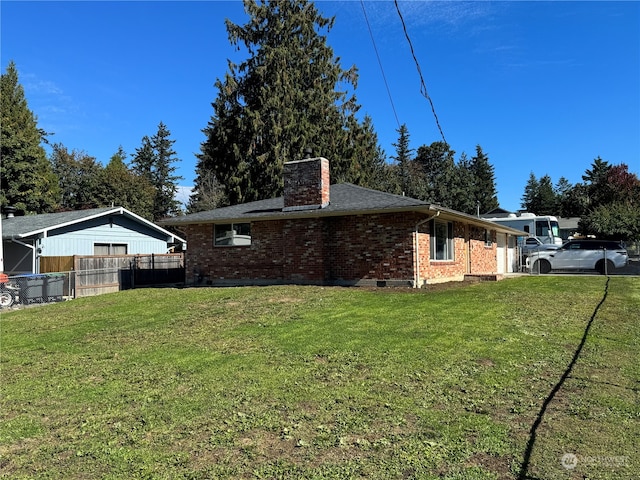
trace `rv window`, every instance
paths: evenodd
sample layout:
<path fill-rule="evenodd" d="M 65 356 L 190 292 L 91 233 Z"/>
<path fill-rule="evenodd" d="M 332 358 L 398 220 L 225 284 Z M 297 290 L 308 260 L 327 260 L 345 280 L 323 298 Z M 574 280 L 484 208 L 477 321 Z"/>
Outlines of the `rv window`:
<path fill-rule="evenodd" d="M 550 236 L 550 232 L 549 225 L 548 221 L 544 220 L 545 221 L 537 221 L 535 222 L 536 226 L 536 236 L 539 237 L 546 237 Z"/>

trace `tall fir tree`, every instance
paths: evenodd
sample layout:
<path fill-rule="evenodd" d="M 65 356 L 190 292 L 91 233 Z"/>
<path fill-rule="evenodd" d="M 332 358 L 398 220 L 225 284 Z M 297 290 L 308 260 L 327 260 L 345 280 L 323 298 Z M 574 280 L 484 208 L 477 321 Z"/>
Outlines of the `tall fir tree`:
<path fill-rule="evenodd" d="M 483 212 L 479 202 L 474 194 L 476 187 L 476 183 L 473 170 L 473 163 L 463 151 L 456 165 L 456 172 L 455 176 L 458 193 L 453 200 L 451 208 L 472 215 L 477 215 L 478 211 Z"/>
<path fill-rule="evenodd" d="M 593 162 L 590 169 L 586 170 L 582 178 L 586 185 L 588 193 L 590 208 L 594 208 L 600 205 L 611 202 L 610 191 L 607 184 L 608 174 L 611 167 L 609 163 L 598 156 Z"/>
<path fill-rule="evenodd" d="M 160 121 L 156 134 L 151 137 L 143 136 L 141 147 L 136 150 L 131 163 L 132 170 L 141 177 L 146 179 L 154 189 L 152 201 L 152 213 L 151 218 L 155 221 L 170 216 L 174 216 L 180 212 L 180 206 L 175 197 L 178 189 L 177 182 L 183 178 L 175 174 L 177 167 L 173 164 L 179 160 L 173 148 L 175 141 L 170 139 L 170 132 L 164 123 Z"/>
<path fill-rule="evenodd" d="M 58 181 L 42 145 L 46 139 L 46 133 L 37 127 L 37 118 L 29 108 L 22 86 L 19 82 L 17 68 L 12 60 L 0 80 L 0 102 L 1 106 L 0 131 L 0 206 L 10 205 L 25 213 L 41 213 L 52 212 L 58 207 L 60 192 Z"/>
<path fill-rule="evenodd" d="M 410 136 L 406 124 L 402 124 L 397 131 L 398 135 L 397 143 L 392 143 L 396 150 L 396 155 L 391 157 L 395 162 L 397 166 L 398 177 L 401 192 L 410 196 L 411 196 L 410 185 L 410 173 L 413 151 L 410 147 Z"/>
<path fill-rule="evenodd" d="M 569 205 L 567 201 L 573 187 L 571 183 L 563 175 L 554 186 L 554 190 L 556 197 L 556 207 L 555 214 L 562 217 L 570 216 L 565 214 L 565 207 Z"/>
<path fill-rule="evenodd" d="M 50 158 L 55 173 L 59 179 L 61 194 L 60 209 L 65 210 L 79 210 L 98 207 L 101 201 L 101 195 L 103 188 L 101 184 L 103 179 L 102 174 L 103 167 L 99 164 L 95 158 L 82 151 L 74 150 L 70 152 L 64 145 L 57 143 L 52 146 L 52 152 Z"/>
<path fill-rule="evenodd" d="M 557 197 L 553 187 L 553 183 L 549 175 L 545 175 L 539 179 L 539 183 L 538 194 L 536 199 L 535 212 L 539 215 L 557 215 Z"/>
<path fill-rule="evenodd" d="M 533 213 L 538 213 L 533 210 L 536 206 L 537 197 L 539 189 L 539 182 L 537 178 L 533 172 L 530 172 L 529 178 L 525 186 L 523 195 L 521 198 L 521 208 L 527 211 Z"/>
<path fill-rule="evenodd" d="M 207 182 L 198 181 L 212 171 L 219 185 L 223 187 L 226 202 L 234 204 L 281 195 L 283 187 L 282 171 L 284 162 L 303 159 L 305 148 L 312 148 L 314 155 L 330 159 L 332 182 L 352 182 L 366 185 L 370 180 L 369 172 L 378 170 L 380 150 L 371 146 L 375 140 L 371 124 L 362 124 L 354 117 L 358 107 L 353 92 L 358 84 L 355 66 L 344 71 L 322 32 L 331 30 L 335 19 L 322 17 L 313 3 L 305 0 L 256 1 L 244 0 L 244 6 L 249 19 L 245 26 L 226 21 L 230 42 L 238 48 L 244 47 L 250 56 L 239 65 L 229 62 L 227 75 L 214 83 L 219 94 L 212 104 L 213 114 L 204 132 L 207 139 L 202 143 L 197 165 L 196 196 Z M 355 145 L 364 140 L 364 145 Z"/>
<path fill-rule="evenodd" d="M 101 173 L 102 180 L 99 206 L 121 206 L 146 219 L 153 220 L 155 189 L 147 177 L 140 174 L 127 167 L 126 162 L 127 156 L 122 147 L 119 147 L 118 151 L 111 157 L 109 162 Z"/>
<path fill-rule="evenodd" d="M 460 193 L 456 177 L 456 167 L 454 157 L 455 153 L 446 142 L 438 141 L 428 145 L 424 145 L 418 148 L 415 159 L 415 162 L 420 168 L 422 176 L 422 183 L 419 187 L 417 198 L 446 207 L 453 208 L 452 206 L 456 203 L 456 198 Z"/>
<path fill-rule="evenodd" d="M 179 161 L 173 148 L 175 140 L 170 139 L 170 132 L 164 124 L 160 122 L 157 133 L 151 139 L 151 143 L 155 153 L 154 177 L 152 184 L 156 190 L 153 217 L 155 221 L 165 217 L 179 214 L 180 210 L 180 203 L 176 200 L 177 188 L 177 182 L 183 178 L 175 173 L 177 169 L 174 163 Z"/>
<path fill-rule="evenodd" d="M 493 165 L 489 162 L 489 158 L 483 151 L 480 145 L 476 145 L 476 154 L 472 157 L 470 167 L 474 183 L 473 190 L 473 194 L 475 202 L 481 213 L 485 213 L 491 211 L 499 206 L 497 195 L 497 191 L 495 183 L 495 173 Z"/>

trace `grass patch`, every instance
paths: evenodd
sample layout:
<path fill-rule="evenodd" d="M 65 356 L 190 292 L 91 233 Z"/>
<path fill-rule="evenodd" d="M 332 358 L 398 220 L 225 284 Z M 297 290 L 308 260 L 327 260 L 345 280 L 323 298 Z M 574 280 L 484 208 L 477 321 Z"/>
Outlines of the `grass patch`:
<path fill-rule="evenodd" d="M 565 372 L 605 291 L 606 277 L 579 277 L 531 277 L 425 291 L 299 287 L 134 290 L 2 314 L 0 326 L 2 381 L 0 440 L 0 475 L 4 478 L 143 478 L 166 479 L 248 478 L 408 478 L 485 479 L 518 478 L 533 425 L 547 397 Z M 632 277 L 611 277 L 606 300 L 598 310 L 585 345 L 571 375 L 551 401 L 538 429 L 526 474 L 532 478 L 629 478 L 640 469 L 638 451 L 640 410 L 638 406 L 640 283 Z M 577 455 L 577 467 L 567 471 L 559 460 L 566 452 Z"/>

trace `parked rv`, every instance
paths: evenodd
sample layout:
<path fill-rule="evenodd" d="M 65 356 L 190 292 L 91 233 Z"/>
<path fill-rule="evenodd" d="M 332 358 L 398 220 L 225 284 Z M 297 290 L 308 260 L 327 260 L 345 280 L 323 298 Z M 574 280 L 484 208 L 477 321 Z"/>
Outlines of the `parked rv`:
<path fill-rule="evenodd" d="M 555 216 L 537 215 L 527 212 L 522 212 L 518 214 L 510 214 L 506 217 L 492 217 L 494 218 L 483 217 L 487 220 L 513 228 L 527 232 L 530 237 L 534 237 L 542 244 L 562 246 L 563 241 L 560 235 L 558 221 Z M 524 236 L 522 242 L 518 245 L 522 248 L 524 245 Z"/>

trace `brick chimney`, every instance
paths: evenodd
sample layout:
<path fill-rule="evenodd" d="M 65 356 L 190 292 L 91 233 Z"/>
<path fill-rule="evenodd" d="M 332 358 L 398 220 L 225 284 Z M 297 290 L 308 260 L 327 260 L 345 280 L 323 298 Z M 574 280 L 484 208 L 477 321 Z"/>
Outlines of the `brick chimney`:
<path fill-rule="evenodd" d="M 329 190 L 330 186 L 329 163 L 327 159 L 319 157 L 295 161 L 284 163 L 284 211 L 320 209 L 329 205 Z"/>

